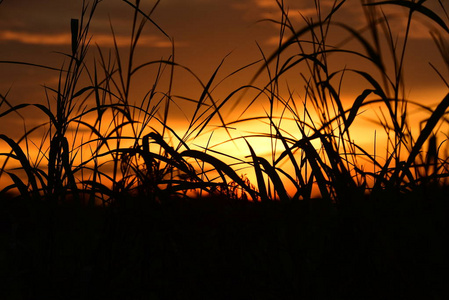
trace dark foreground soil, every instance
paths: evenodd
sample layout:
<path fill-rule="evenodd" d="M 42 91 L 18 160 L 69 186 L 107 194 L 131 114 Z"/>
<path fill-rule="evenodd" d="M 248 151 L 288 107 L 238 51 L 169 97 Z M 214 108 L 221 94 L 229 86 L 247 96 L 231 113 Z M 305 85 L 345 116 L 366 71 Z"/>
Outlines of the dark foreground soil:
<path fill-rule="evenodd" d="M 24 201 L 16 199 L 2 199 L 0 214 L 0 299 L 412 299 L 449 299 L 449 200 L 445 199 L 446 191 L 408 195 L 380 195 L 363 199 L 343 208 L 338 208 L 322 200 L 302 201 L 295 203 L 254 203 L 216 198 L 165 201 L 161 204 L 150 203 L 144 199 L 128 199 L 106 209 L 72 204 L 52 206 L 43 202 Z"/>

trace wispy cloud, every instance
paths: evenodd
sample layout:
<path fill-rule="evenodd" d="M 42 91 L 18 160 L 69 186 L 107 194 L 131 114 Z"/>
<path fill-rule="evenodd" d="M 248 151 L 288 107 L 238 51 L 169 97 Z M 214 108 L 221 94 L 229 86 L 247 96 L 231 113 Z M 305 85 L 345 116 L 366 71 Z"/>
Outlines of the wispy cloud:
<path fill-rule="evenodd" d="M 139 46 L 147 47 L 160 48 L 170 48 L 172 45 L 170 41 L 165 38 L 163 38 L 153 35 L 144 35 L 139 38 Z M 92 41 L 102 46 L 114 46 L 114 40 L 112 35 L 101 34 L 93 35 Z M 115 42 L 118 47 L 125 47 L 129 46 L 131 41 L 130 36 L 126 35 L 115 35 Z M 176 42 L 177 47 L 184 45 Z"/>
<path fill-rule="evenodd" d="M 71 43 L 71 38 L 69 34 L 40 34 L 36 33 L 20 32 L 7 30 L 0 31 L 0 41 L 13 41 L 22 43 L 26 44 L 47 45 L 65 45 Z"/>
<path fill-rule="evenodd" d="M 316 10 L 313 1 L 284 1 L 284 9 L 292 13 L 289 17 L 294 18 L 302 19 L 302 17 L 311 17 L 316 15 Z M 262 18 L 266 18 L 279 19 L 281 15 L 281 10 L 280 12 L 279 6 L 276 1 L 270 0 L 254 0 L 246 2 L 247 7 L 256 7 L 259 13 Z M 319 3 L 322 8 L 327 9 L 331 8 L 333 6 L 334 0 L 321 0 Z"/>
<path fill-rule="evenodd" d="M 71 35 L 67 33 L 57 33 L 51 34 L 33 33 L 21 31 L 4 30 L 0 32 L 0 41 L 9 41 L 27 44 L 46 46 L 63 45 L 71 45 Z M 153 35 L 143 35 L 139 40 L 139 45 L 144 47 L 165 48 L 171 47 L 171 42 L 166 39 Z M 102 34 L 96 34 L 92 36 L 92 42 L 106 47 L 115 45 L 112 35 Z M 130 45 L 130 37 L 126 35 L 116 35 L 116 42 L 118 47 L 125 47 Z M 177 47 L 182 46 L 177 43 Z"/>

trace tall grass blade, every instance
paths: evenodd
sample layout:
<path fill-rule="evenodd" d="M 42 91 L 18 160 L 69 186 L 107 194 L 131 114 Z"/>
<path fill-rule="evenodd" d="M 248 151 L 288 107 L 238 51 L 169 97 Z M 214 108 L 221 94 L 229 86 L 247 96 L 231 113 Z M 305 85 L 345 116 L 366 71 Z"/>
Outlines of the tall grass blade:
<path fill-rule="evenodd" d="M 288 146 L 286 138 L 284 137 L 279 129 L 279 127 L 275 125 L 272 119 L 273 118 L 269 118 L 273 129 L 275 129 L 277 138 L 280 139 L 282 144 L 285 149 L 286 150 L 282 152 L 280 157 L 275 161 L 273 167 L 274 167 L 281 161 L 283 157 L 288 156 L 295 170 L 295 174 L 298 179 L 299 183 L 299 185 L 298 192 L 306 199 L 310 198 L 310 193 L 305 192 L 303 193 L 302 189 L 305 188 L 306 184 L 305 183 L 299 166 L 297 160 L 294 156 L 292 152 L 292 149 Z M 290 181 L 296 183 L 295 179 Z"/>
<path fill-rule="evenodd" d="M 6 172 L 4 173 L 8 174 L 13 181 L 15 185 L 11 185 L 2 190 L 2 192 L 5 191 L 15 188 L 17 188 L 17 189 L 22 197 L 22 198 L 27 199 L 29 199 L 30 194 L 27 187 L 23 182 L 16 174 L 10 172 Z"/>
<path fill-rule="evenodd" d="M 211 86 L 217 74 L 224 62 L 225 58 L 224 58 L 217 67 L 207 83 L 203 89 L 202 93 L 199 99 L 198 98 L 197 106 L 191 119 L 191 124 L 190 122 L 189 128 L 191 128 L 196 121 L 196 117 L 201 107 L 204 103 L 207 98 L 209 98 L 213 101 L 211 96 L 210 93 Z M 217 108 L 214 113 L 218 113 L 222 121 L 223 126 L 225 124 L 221 117 L 220 113 L 219 112 Z"/>
<path fill-rule="evenodd" d="M 37 64 L 25 62 L 17 61 L 0 61 L 0 64 L 13 64 L 29 66 L 35 67 L 52 70 L 57 71 L 61 71 L 61 69 L 48 66 Z"/>
<path fill-rule="evenodd" d="M 340 203 L 351 200 L 351 194 L 356 191 L 356 184 L 351 176 L 349 171 L 345 166 L 340 155 L 334 148 L 331 142 L 327 138 L 327 136 L 322 135 L 320 139 L 324 147 L 327 156 L 330 162 L 331 168 L 327 170 L 326 166 L 322 165 L 326 172 L 332 179 L 332 187 L 336 193 L 337 199 Z"/>
<path fill-rule="evenodd" d="M 79 20 L 77 19 L 71 19 L 71 42 L 72 52 L 72 56 L 74 59 L 78 49 L 78 38 Z"/>
<path fill-rule="evenodd" d="M 68 185 L 71 189 L 71 191 L 75 199 L 75 200 L 79 200 L 78 190 L 77 187 L 74 175 L 72 169 L 72 165 L 69 160 L 69 149 L 68 142 L 66 137 L 62 137 L 64 138 L 61 140 L 62 152 L 62 157 L 61 162 L 63 167 L 65 171 L 65 176 L 67 177 Z"/>
<path fill-rule="evenodd" d="M 150 137 L 170 155 L 170 163 L 178 168 L 187 174 L 192 175 L 190 176 L 195 176 L 195 173 L 191 167 L 175 149 L 166 143 L 161 135 L 155 132 L 152 132 L 147 135 L 143 137 L 143 148 L 145 153 L 150 153 L 149 148 L 149 139 Z"/>
<path fill-rule="evenodd" d="M 437 176 L 438 170 L 438 159 L 439 159 L 437 143 L 437 138 L 435 134 L 432 134 L 429 140 L 428 145 L 428 149 L 426 157 L 426 165 L 425 163 L 426 171 L 426 177 L 430 177 L 434 178 Z"/>
<path fill-rule="evenodd" d="M 433 11 L 426 7 L 421 3 L 424 1 L 422 1 L 418 3 L 410 1 L 399 0 L 396 0 L 392 1 L 386 1 L 371 3 L 364 4 L 364 5 L 371 6 L 380 5 L 384 5 L 388 4 L 397 5 L 409 8 L 412 12 L 415 11 L 419 12 L 432 20 L 448 33 L 449 33 L 449 29 L 448 27 L 442 19 Z"/>
<path fill-rule="evenodd" d="M 255 174 L 256 174 L 257 185 L 259 190 L 260 198 L 261 196 L 261 201 L 265 202 L 269 201 L 269 197 L 266 186 L 264 178 L 259 163 L 259 157 L 257 157 L 253 149 L 247 140 L 245 138 L 245 141 L 247 144 L 250 151 L 253 162 L 253 166 Z"/>
<path fill-rule="evenodd" d="M 335 23 L 335 25 L 337 25 L 343 28 L 349 32 L 362 44 L 366 51 L 368 55 L 368 57 L 384 74 L 384 67 L 380 55 L 362 35 L 357 31 L 353 28 L 343 23 Z M 345 52 L 344 49 L 343 52 Z"/>
<path fill-rule="evenodd" d="M 156 23 L 152 20 L 150 16 L 152 14 L 147 14 L 140 9 L 139 7 L 127 0 L 122 0 L 126 3 L 135 9 L 135 11 L 140 13 L 143 17 L 150 21 L 158 30 L 168 38 L 171 40 L 171 39 L 167 33 Z M 151 12 L 153 12 L 156 6 L 159 4 L 160 0 L 158 0 L 155 4 Z"/>
<path fill-rule="evenodd" d="M 276 170 L 266 159 L 262 157 L 258 157 L 258 161 L 261 163 L 264 168 L 265 171 L 272 182 L 274 187 L 274 190 L 278 195 L 280 201 L 285 201 L 289 200 L 289 198 L 284 185 Z"/>
<path fill-rule="evenodd" d="M 327 182 L 323 174 L 321 166 L 325 165 L 322 161 L 318 154 L 316 150 L 313 146 L 310 141 L 317 138 L 321 138 L 322 134 L 319 132 L 315 132 L 312 136 L 308 137 L 302 128 L 300 128 L 303 138 L 299 140 L 287 150 L 282 153 L 275 162 L 275 165 L 286 156 L 296 148 L 299 148 L 304 150 L 306 158 L 310 165 L 315 178 L 316 178 L 319 189 L 322 196 L 325 200 L 330 200 L 330 196 L 326 186 Z"/>
<path fill-rule="evenodd" d="M 401 182 L 406 174 L 405 173 L 411 166 L 419 152 L 420 152 L 425 142 L 432 132 L 440 119 L 442 118 L 449 106 L 449 93 L 444 98 L 438 105 L 428 120 L 425 126 L 418 137 L 413 147 L 405 164 L 402 168 L 397 168 L 397 173 L 402 169 L 402 173 L 399 178 L 399 182 Z"/>
<path fill-rule="evenodd" d="M 210 164 L 215 167 L 215 168 L 220 174 L 225 184 L 227 179 L 223 176 L 223 172 L 225 174 L 235 182 L 247 191 L 253 199 L 256 202 L 257 196 L 256 192 L 247 185 L 236 173 L 232 168 L 223 162 L 216 158 L 206 153 L 191 149 L 192 150 L 185 150 L 179 154 L 183 157 L 190 157 L 196 159 L 198 159 Z"/>
<path fill-rule="evenodd" d="M 0 139 L 4 140 L 11 148 L 15 153 L 17 158 L 19 161 L 23 169 L 26 173 L 29 181 L 31 185 L 34 196 L 38 196 L 38 188 L 36 180 L 33 173 L 33 169 L 31 166 L 29 161 L 19 145 L 11 139 L 3 134 L 0 134 Z"/>
<path fill-rule="evenodd" d="M 359 110 L 367 96 L 371 94 L 373 91 L 374 90 L 367 89 L 363 91 L 362 94 L 357 97 L 351 109 L 348 117 L 346 120 L 345 127 L 343 133 L 347 131 L 357 115 L 358 110 Z"/>

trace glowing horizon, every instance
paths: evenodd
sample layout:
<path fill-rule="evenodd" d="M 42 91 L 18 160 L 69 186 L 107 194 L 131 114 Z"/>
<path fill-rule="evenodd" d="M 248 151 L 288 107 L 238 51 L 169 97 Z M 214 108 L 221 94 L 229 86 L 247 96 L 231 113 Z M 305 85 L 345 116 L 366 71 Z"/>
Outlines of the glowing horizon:
<path fill-rule="evenodd" d="M 182 138 L 188 127 L 204 87 L 217 69 L 217 74 L 209 90 L 214 102 L 206 97 L 196 116 L 207 113 L 197 120 L 197 124 L 205 120 L 215 104 L 219 105 L 234 91 L 250 83 L 255 87 L 261 88 L 270 81 L 268 71 L 263 71 L 254 82 L 250 81 L 263 64 L 251 64 L 271 55 L 279 43 L 279 29 L 270 22 L 256 23 L 259 19 L 268 18 L 280 19 L 281 15 L 276 1 L 254 0 L 221 2 L 195 0 L 186 5 L 183 1 L 162 2 L 151 16 L 164 32 L 151 25 L 143 31 L 135 58 L 134 67 L 147 62 L 172 59 L 183 67 L 176 67 L 172 77 L 167 64 L 159 82 L 157 99 L 164 101 L 165 93 L 170 90 L 171 103 L 166 125 Z M 47 1 L 47 6 L 37 7 L 32 0 L 1 3 L 0 11 L 0 44 L 5 50 L 1 52 L 0 93 L 5 101 L 0 114 L 11 107 L 23 103 L 45 104 L 48 100 L 54 111 L 54 93 L 46 93 L 40 84 L 54 88 L 59 84 L 58 69 L 68 65 L 68 58 L 50 51 L 70 52 L 71 38 L 69 26 L 70 18 L 78 18 L 79 3 L 68 6 L 57 4 L 55 0 Z M 266 116 L 270 109 L 270 93 L 256 97 L 258 90 L 249 88 L 235 94 L 220 110 L 229 131 L 223 130 L 220 118 L 214 117 L 200 137 L 187 141 L 192 148 L 214 150 L 251 162 L 250 151 L 244 139 L 249 140 L 257 155 L 269 159 L 275 150 L 277 156 L 284 150 L 280 144 L 273 148 L 274 139 L 260 137 L 272 129 Z M 438 53 L 438 47 L 433 44 L 431 31 L 436 28 L 420 15 L 417 22 L 413 22 L 409 36 L 410 44 L 405 61 L 405 88 L 399 96 L 432 109 L 447 93 L 446 86 L 437 71 L 432 66 L 442 66 L 443 60 Z M 98 4 L 98 13 L 93 17 L 90 52 L 86 59 L 89 76 L 80 79 L 79 87 L 91 85 L 93 61 L 98 61 L 103 56 L 108 61 L 109 51 L 115 45 L 125 61 L 131 39 L 129 21 L 132 16 L 132 9 L 119 1 Z M 298 120 L 320 127 L 320 119 L 310 103 L 301 74 L 307 70 L 292 69 L 282 75 L 277 91 L 278 105 L 273 111 L 273 121 L 282 121 L 280 129 L 293 140 L 303 138 L 293 112 L 284 112 L 286 106 L 282 101 L 296 105 L 299 114 L 304 115 L 304 102 L 310 115 Z M 388 155 L 386 136 L 382 126 L 374 124 L 385 110 L 380 102 L 360 109 L 350 129 L 351 139 L 369 154 L 385 159 Z M 338 92 L 345 110 L 350 110 L 356 98 L 369 88 L 366 80 L 349 71 L 357 67 L 376 76 L 378 71 L 366 59 L 350 57 L 347 53 L 331 53 L 329 57 L 329 66 L 340 71 L 334 78 L 342 76 L 342 90 Z M 17 141 L 23 134 L 25 122 L 27 130 L 47 121 L 43 113 L 31 108 L 20 111 L 20 118 L 11 114 L 0 119 L 1 133 Z M 130 88 L 129 98 L 138 106 L 148 101 L 147 94 L 156 80 L 156 75 L 161 64 L 154 63 L 139 70 Z M 312 18 L 314 13 L 313 0 L 299 4 L 285 0 L 297 28 L 304 26 L 304 18 Z M 337 22 L 347 20 L 357 31 L 362 21 L 361 8 L 348 5 L 337 18 Z M 404 27 L 403 16 L 406 10 L 388 8 L 385 13 L 393 15 L 391 26 L 400 40 Z M 430 116 L 418 106 L 415 113 L 410 105 L 409 117 L 415 139 L 422 127 L 419 123 Z M 342 40 L 363 52 L 363 43 L 347 40 L 349 32 L 336 30 L 329 35 L 330 45 L 338 45 Z M 29 157 L 45 157 L 46 153 L 38 152 L 49 147 L 46 143 L 39 146 L 39 134 L 36 135 L 35 145 L 27 145 Z M 78 135 L 68 142 L 78 145 L 86 142 L 81 130 L 75 127 L 74 131 Z M 53 67 L 57 71 L 20 65 L 8 62 L 25 62 Z M 154 121 L 141 131 L 140 138 L 151 130 L 150 126 L 162 130 L 160 123 Z M 328 11 L 332 9 L 333 0 L 322 0 L 322 9 Z M 81 120 L 89 124 L 95 122 L 95 110 Z M 32 9 L 47 12 L 47 18 L 33 16 Z M 163 119 L 163 105 L 151 117 Z M 11 150 L 0 141 L 0 152 L 5 153 Z M 113 119 L 105 114 L 101 121 L 106 124 L 111 123 Z M 94 101 L 92 97 L 85 99 L 85 106 L 93 105 Z M 127 126 L 123 131 L 124 136 L 134 136 Z M 440 141 L 444 138 L 446 128 L 441 128 L 439 137 Z M 255 174 L 247 174 L 252 183 L 256 183 Z M 334 116 L 340 114 L 334 106 L 330 111 Z M 380 98 L 375 95 L 369 95 L 367 101 Z M 313 145 L 319 152 L 322 146 L 317 142 Z M 243 123 L 240 118 L 257 118 Z M 386 72 L 391 75 L 393 67 L 389 65 Z M 148 3 L 144 3 L 145 11 L 152 6 Z M 115 44 L 112 35 L 110 25 L 114 28 Z M 250 65 L 240 72 L 232 74 L 246 65 Z M 150 111 L 156 104 L 152 103 L 147 105 Z M 132 142 L 122 144 L 125 148 L 131 146 Z M 223 162 L 232 163 L 224 155 Z M 180 142 L 173 138 L 174 147 Z M 289 31 L 282 40 L 289 39 Z M 286 50 L 285 56 L 294 55 Z M 97 52 L 96 45 L 103 50 Z M 248 137 L 256 133 L 259 137 Z M 25 10 L 24 3 L 30 4 Z M 368 170 L 373 166 L 364 165 Z M 250 167 L 249 173 L 255 173 Z"/>

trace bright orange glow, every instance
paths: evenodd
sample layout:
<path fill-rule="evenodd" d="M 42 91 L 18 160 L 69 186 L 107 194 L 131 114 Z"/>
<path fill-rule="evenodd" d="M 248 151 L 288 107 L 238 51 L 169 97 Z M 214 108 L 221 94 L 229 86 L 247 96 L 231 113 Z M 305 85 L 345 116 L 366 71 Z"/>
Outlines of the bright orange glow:
<path fill-rule="evenodd" d="M 84 60 L 86 71 L 79 80 L 74 93 L 97 84 L 110 92 L 96 98 L 94 94 L 77 95 L 70 125 L 66 134 L 71 151 L 70 158 L 73 166 L 101 167 L 106 175 L 112 175 L 112 157 L 116 154 L 113 149 L 125 149 L 143 145 L 143 137 L 151 132 L 164 133 L 164 140 L 180 153 L 188 148 L 206 152 L 220 159 L 254 184 L 257 180 L 248 142 L 257 156 L 262 157 L 272 164 L 286 151 L 276 127 L 291 147 L 305 136 L 310 137 L 316 132 L 334 137 L 336 151 L 344 158 L 348 170 L 360 169 L 370 174 L 363 178 L 372 186 L 376 169 L 369 157 L 385 162 L 395 147 L 391 121 L 385 104 L 373 92 L 365 101 L 379 101 L 360 107 L 347 135 L 344 131 L 345 124 L 333 95 L 326 94 L 327 103 L 313 104 L 313 96 L 319 92 L 309 86 L 314 69 L 310 57 L 287 70 L 276 80 L 272 80 L 274 75 L 300 56 L 299 52 L 321 51 L 320 44 L 302 42 L 288 48 L 279 56 L 279 66 L 274 58 L 266 69 L 261 63 L 250 65 L 258 60 L 268 59 L 278 46 L 290 38 L 290 31 L 280 38 L 278 25 L 268 22 L 255 25 L 255 21 L 264 18 L 280 19 L 282 15 L 276 2 L 267 0 L 247 0 L 213 4 L 194 1 L 189 4 L 161 0 L 160 15 L 155 11 L 154 21 L 163 31 L 147 20 L 149 27 L 143 31 L 131 60 L 129 47 L 132 43 L 131 11 L 123 16 L 124 5 L 102 3 L 92 22 L 91 48 Z M 64 82 L 65 71 L 59 74 L 58 69 L 67 67 L 71 57 L 48 55 L 48 49 L 70 54 L 72 41 L 68 23 L 73 16 L 61 8 L 48 6 L 53 16 L 37 27 L 40 20 L 32 19 L 26 10 L 16 23 L 9 17 L 0 22 L 0 47 L 8 50 L 0 53 L 2 68 L 0 74 L 1 114 L 17 104 L 26 103 L 47 105 L 55 115 L 58 85 Z M 412 101 L 406 108 L 410 143 L 403 145 L 400 160 L 405 160 L 431 112 L 426 108 L 434 108 L 448 92 L 444 81 L 447 71 L 443 69 L 444 61 L 433 41 L 443 30 L 420 14 L 410 28 L 410 46 L 404 54 L 404 87 L 397 96 Z M 364 90 L 373 88 L 369 81 L 354 70 L 368 73 L 391 90 L 396 66 L 390 56 L 384 59 L 385 76 L 391 80 L 382 81 L 379 68 L 374 66 L 373 49 L 363 44 L 375 45 L 370 35 L 352 39 L 349 31 L 337 26 L 330 29 L 326 49 L 332 49 L 336 46 L 363 54 L 328 52 L 323 60 L 330 83 L 339 95 L 347 119 L 357 98 Z M 20 118 L 14 113 L 1 117 L 1 133 L 18 142 L 25 131 L 49 121 L 45 113 L 34 107 L 20 109 Z M 46 170 L 51 136 L 45 136 L 47 125 L 30 134 L 28 141 L 22 140 L 20 144 L 32 164 Z M 303 28 L 307 21 L 317 17 L 314 1 L 286 1 L 290 6 L 291 20 L 297 28 Z M 388 7 L 383 13 L 391 18 L 390 28 L 401 42 L 407 26 L 405 10 Z M 337 23 L 347 21 L 350 28 L 361 29 L 364 21 L 361 7 L 347 5 L 336 18 Z M 296 191 L 288 176 L 298 181 L 292 162 L 285 158 L 275 164 L 291 197 Z M 129 105 L 123 111 L 107 109 L 101 114 L 93 108 L 101 100 L 104 106 Z M 317 138 L 310 142 L 323 161 L 328 162 L 321 141 Z M 448 130 L 445 122 L 434 131 L 440 144 L 447 138 Z M 293 150 L 298 163 L 305 159 L 305 149 L 295 146 Z M 319 1 L 324 14 L 332 9 L 333 0 Z M 22 11 L 14 4 L 2 3 L 6 11 L 18 14 Z M 52 67 L 56 70 L 24 66 L 12 62 L 26 62 Z M 12 157 L 5 168 L 11 172 L 21 165 Z M 328 118 L 337 117 L 328 127 L 322 129 L 325 111 Z M 0 140 L 0 153 L 9 153 L 12 148 Z M 11 178 L 2 175 L 0 187 L 12 184 Z M 310 167 L 303 167 L 300 174 L 307 179 L 310 175 Z M 387 54 L 390 50 L 382 39 L 380 49 Z M 130 107 L 131 123 L 122 112 Z M 45 90 L 35 88 L 43 84 L 52 88 Z M 151 147 L 157 152 L 161 147 L 152 143 Z M 301 39 L 316 38 L 306 33 Z M 0 165 L 4 164 L 6 156 L 0 156 Z M 234 92 L 249 83 L 251 87 Z M 212 170 L 207 176 L 218 177 Z M 87 171 L 84 180 L 93 174 Z M 102 143 L 105 136 L 109 144 Z M 213 112 L 219 107 L 219 114 Z"/>

